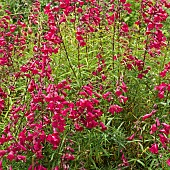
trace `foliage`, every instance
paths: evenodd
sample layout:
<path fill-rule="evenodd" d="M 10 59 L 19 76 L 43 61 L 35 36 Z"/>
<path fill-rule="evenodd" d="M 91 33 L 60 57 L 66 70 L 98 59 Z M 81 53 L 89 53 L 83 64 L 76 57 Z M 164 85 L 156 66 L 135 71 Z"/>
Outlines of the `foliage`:
<path fill-rule="evenodd" d="M 113 0 L 109 1 L 83 0 L 77 0 L 31 1 L 13 1 L 2 1 L 0 9 L 0 124 L 0 169 L 30 169 L 40 170 L 51 169 L 55 170 L 82 169 L 168 169 L 170 165 L 169 141 L 170 133 L 170 88 L 169 25 L 170 18 L 169 14 L 170 2 L 160 0 L 156 1 L 148 0 Z"/>

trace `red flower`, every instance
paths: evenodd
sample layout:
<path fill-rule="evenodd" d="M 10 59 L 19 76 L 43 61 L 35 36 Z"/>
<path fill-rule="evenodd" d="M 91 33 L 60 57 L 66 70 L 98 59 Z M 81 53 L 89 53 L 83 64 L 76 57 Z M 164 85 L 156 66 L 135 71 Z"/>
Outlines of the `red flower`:
<path fill-rule="evenodd" d="M 168 131 L 170 131 L 170 125 L 165 123 L 162 123 L 162 125 L 163 125 L 165 130 Z"/>
<path fill-rule="evenodd" d="M 2 161 L 0 159 L 0 169 L 3 169 L 2 165 Z"/>
<path fill-rule="evenodd" d="M 122 158 L 121 158 L 123 162 L 123 166 L 129 166 L 128 160 L 125 158 L 124 154 L 122 154 Z"/>
<path fill-rule="evenodd" d="M 12 25 L 14 24 L 10 25 L 10 31 L 13 32 L 16 30 L 16 25 Z"/>
<path fill-rule="evenodd" d="M 55 170 L 59 170 L 59 167 L 57 166 L 53 169 Z"/>
<path fill-rule="evenodd" d="M 77 123 L 75 123 L 74 126 L 76 131 L 82 131 L 84 128 Z"/>
<path fill-rule="evenodd" d="M 6 150 L 0 150 L 0 158 L 4 156 L 7 152 Z"/>
<path fill-rule="evenodd" d="M 18 155 L 17 158 L 18 160 L 22 160 L 22 161 L 26 162 L 26 156 L 20 155 Z"/>
<path fill-rule="evenodd" d="M 160 126 L 160 122 L 158 118 L 156 118 L 156 125 L 159 126 Z"/>
<path fill-rule="evenodd" d="M 145 119 L 152 117 L 151 116 L 153 115 L 150 113 L 145 115 L 142 117 L 143 122 Z"/>
<path fill-rule="evenodd" d="M 170 165 L 170 157 L 166 162 L 169 167 Z"/>
<path fill-rule="evenodd" d="M 130 141 L 134 139 L 135 135 L 136 134 L 132 134 L 131 136 L 126 139 Z"/>
<path fill-rule="evenodd" d="M 0 98 L 0 114 L 1 112 L 4 108 L 4 104 L 5 104 L 4 100 Z"/>
<path fill-rule="evenodd" d="M 101 123 L 100 121 L 100 125 L 102 129 L 100 130 L 104 131 L 108 129 L 107 128 L 102 121 Z"/>
<path fill-rule="evenodd" d="M 129 29 L 127 24 L 125 23 L 124 22 L 121 28 L 122 31 L 126 33 L 127 32 L 129 32 Z"/>
<path fill-rule="evenodd" d="M 152 110 L 151 113 L 144 115 L 142 118 L 143 121 L 148 118 L 149 118 L 154 114 L 156 113 L 156 110 Z"/>
<path fill-rule="evenodd" d="M 166 145 L 166 144 L 168 140 L 167 137 L 166 137 L 162 134 L 158 134 L 160 139 L 160 141 L 165 149 Z"/>
<path fill-rule="evenodd" d="M 117 105 L 111 105 L 109 109 L 109 112 L 113 114 L 116 112 L 117 113 L 119 113 L 123 111 L 123 108 Z"/>
<path fill-rule="evenodd" d="M 120 95 L 119 97 L 119 101 L 122 103 L 126 103 L 128 99 L 128 97 Z"/>
<path fill-rule="evenodd" d="M 154 124 L 152 126 L 151 124 L 150 133 L 151 134 L 153 134 L 156 130 L 157 132 L 157 126 L 158 125 Z"/>
<path fill-rule="evenodd" d="M 103 81 L 106 80 L 107 77 L 103 74 L 101 76 Z"/>
<path fill-rule="evenodd" d="M 14 151 L 10 151 L 7 157 L 7 159 L 9 159 L 11 161 L 15 159 L 15 156 L 13 152 Z"/>
<path fill-rule="evenodd" d="M 70 161 L 68 160 L 74 160 L 75 158 L 75 156 L 69 153 L 65 153 L 62 157 L 62 159 Z"/>
<path fill-rule="evenodd" d="M 118 98 L 122 93 L 122 92 L 118 86 L 115 92 L 115 94 Z"/>
<path fill-rule="evenodd" d="M 161 99 L 164 98 L 164 91 L 162 91 L 158 93 L 158 97 Z"/>
<path fill-rule="evenodd" d="M 154 154 L 158 154 L 158 144 L 154 143 L 156 144 L 151 144 L 153 145 L 149 148 L 150 152 L 152 152 Z"/>
<path fill-rule="evenodd" d="M 125 3 L 127 1 L 125 0 L 120 0 L 121 3 Z"/>
<path fill-rule="evenodd" d="M 125 83 L 123 81 L 121 87 L 124 93 L 125 93 L 129 90 L 128 89 Z"/>
<path fill-rule="evenodd" d="M 106 93 L 102 95 L 103 99 L 107 99 L 109 96 L 110 94 L 111 96 L 111 92 L 106 92 Z"/>

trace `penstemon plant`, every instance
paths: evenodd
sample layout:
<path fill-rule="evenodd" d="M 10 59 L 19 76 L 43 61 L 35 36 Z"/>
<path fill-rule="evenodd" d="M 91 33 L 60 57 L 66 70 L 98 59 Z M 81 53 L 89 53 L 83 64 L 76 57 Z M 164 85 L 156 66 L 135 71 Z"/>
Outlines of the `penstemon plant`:
<path fill-rule="evenodd" d="M 14 4 L 9 1 L 3 2 L 0 8 L 1 15 L 0 20 L 0 169 L 14 169 L 43 170 L 50 169 L 54 170 L 87 169 L 168 169 L 170 165 L 170 117 L 170 86 L 169 27 L 168 29 L 170 3 L 166 0 L 54 0 L 46 3 L 38 0 L 30 1 L 30 5 L 24 1 Z"/>

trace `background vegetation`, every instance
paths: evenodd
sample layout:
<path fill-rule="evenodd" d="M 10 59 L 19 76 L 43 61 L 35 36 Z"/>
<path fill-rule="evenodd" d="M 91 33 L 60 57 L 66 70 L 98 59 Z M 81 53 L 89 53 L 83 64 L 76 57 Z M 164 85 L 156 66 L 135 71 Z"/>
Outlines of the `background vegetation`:
<path fill-rule="evenodd" d="M 0 169 L 27 169 L 32 170 L 59 169 L 63 170 L 106 169 L 169 169 L 170 163 L 169 143 L 170 127 L 170 58 L 169 54 L 170 22 L 170 5 L 169 1 L 135 0 L 117 0 L 113 1 L 91 0 L 69 0 L 39 1 L 10 0 L 1 2 L 0 15 L 0 115 Z"/>

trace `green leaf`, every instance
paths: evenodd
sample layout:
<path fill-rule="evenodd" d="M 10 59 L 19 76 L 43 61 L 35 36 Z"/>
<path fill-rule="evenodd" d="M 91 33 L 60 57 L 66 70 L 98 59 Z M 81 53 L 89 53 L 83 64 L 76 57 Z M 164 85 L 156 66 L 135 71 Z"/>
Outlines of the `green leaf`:
<path fill-rule="evenodd" d="M 136 161 L 139 163 L 144 167 L 145 167 L 145 165 L 142 161 L 138 160 Z"/>

